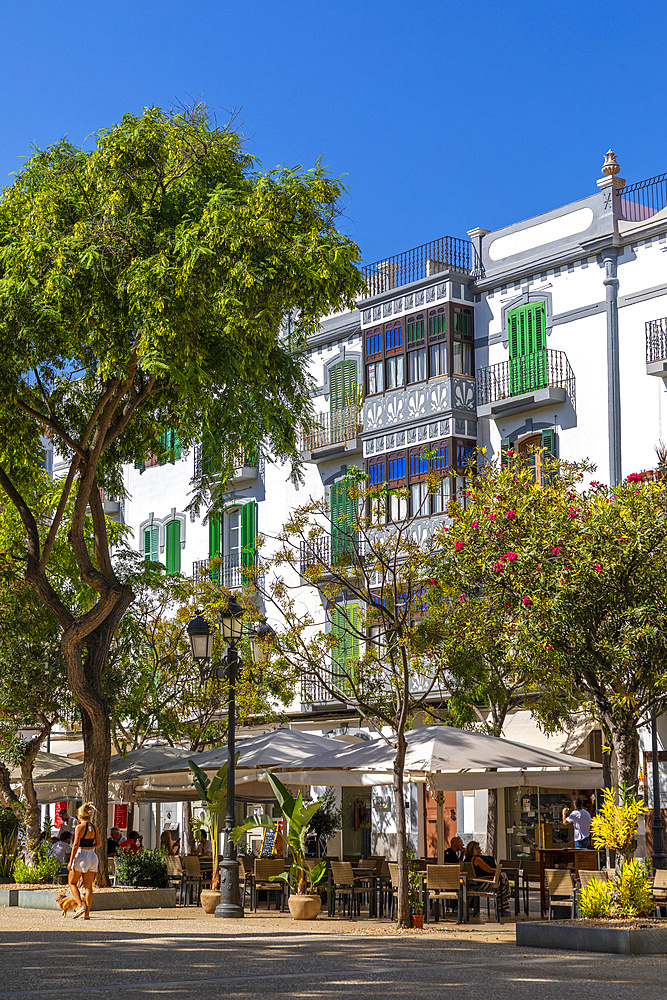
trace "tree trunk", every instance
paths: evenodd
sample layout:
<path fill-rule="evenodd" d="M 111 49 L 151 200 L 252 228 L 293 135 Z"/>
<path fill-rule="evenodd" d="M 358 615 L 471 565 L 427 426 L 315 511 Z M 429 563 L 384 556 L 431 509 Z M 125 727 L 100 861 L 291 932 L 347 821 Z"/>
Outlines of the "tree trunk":
<path fill-rule="evenodd" d="M 33 772 L 34 762 L 45 734 L 39 736 L 28 743 L 25 756 L 21 764 L 21 775 L 24 798 L 25 802 L 24 821 L 26 829 L 25 858 L 28 865 L 35 865 L 38 857 L 37 852 L 41 831 L 40 812 L 33 780 Z"/>
<path fill-rule="evenodd" d="M 487 816 L 486 854 L 497 858 L 497 837 L 498 815 L 498 790 L 491 787 L 488 791 Z"/>
<path fill-rule="evenodd" d="M 639 757 L 639 740 L 636 717 L 633 713 L 624 716 L 612 723 L 612 738 L 617 760 L 619 790 L 622 785 L 636 794 L 638 785 Z"/>
<path fill-rule="evenodd" d="M 397 899 L 397 927 L 407 928 L 411 926 L 411 918 L 408 894 L 408 872 L 407 837 L 405 811 L 403 774 L 405 758 L 406 746 L 404 734 L 402 730 L 397 733 L 397 752 L 394 767 L 393 781 L 394 801 L 396 816 L 397 842 L 398 888 Z"/>
<path fill-rule="evenodd" d="M 0 800 L 5 809 L 21 801 L 11 786 L 11 779 L 9 769 L 5 763 L 0 760 Z"/>

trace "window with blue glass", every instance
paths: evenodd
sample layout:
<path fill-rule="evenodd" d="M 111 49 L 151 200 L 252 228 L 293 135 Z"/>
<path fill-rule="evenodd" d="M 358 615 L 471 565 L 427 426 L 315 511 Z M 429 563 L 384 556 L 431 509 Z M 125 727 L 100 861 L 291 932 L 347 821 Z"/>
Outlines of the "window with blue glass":
<path fill-rule="evenodd" d="M 403 332 L 402 321 L 397 321 L 387 325 L 385 332 L 385 354 L 388 355 L 393 353 L 402 352 L 403 348 Z"/>
<path fill-rule="evenodd" d="M 456 444 L 456 466 L 461 469 L 466 468 L 473 458 L 475 451 L 475 443 L 458 441 Z"/>
<path fill-rule="evenodd" d="M 370 485 L 374 486 L 383 484 L 385 480 L 385 463 L 384 459 L 369 462 L 369 471 Z"/>
<path fill-rule="evenodd" d="M 400 481 L 405 479 L 406 461 L 404 452 L 398 454 L 390 455 L 388 459 L 388 477 L 390 483 Z"/>

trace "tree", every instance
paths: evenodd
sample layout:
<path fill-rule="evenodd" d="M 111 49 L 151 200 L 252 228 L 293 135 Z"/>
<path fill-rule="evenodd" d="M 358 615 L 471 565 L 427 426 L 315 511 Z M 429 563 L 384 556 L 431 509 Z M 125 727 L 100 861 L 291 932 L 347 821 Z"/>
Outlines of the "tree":
<path fill-rule="evenodd" d="M 430 701 L 439 695 L 435 679 L 424 676 L 416 623 L 423 610 L 423 593 L 430 559 L 428 539 L 418 537 L 415 519 L 405 517 L 407 493 L 384 485 L 369 486 L 365 475 L 354 469 L 337 486 L 339 501 L 332 510 L 325 500 L 314 500 L 296 509 L 277 537 L 278 551 L 266 562 L 267 586 L 261 591 L 266 602 L 277 610 L 283 623 L 271 647 L 274 660 L 301 678 L 305 699 L 314 687 L 354 709 L 374 727 L 391 731 L 390 744 L 396 751 L 393 780 L 397 836 L 399 926 L 409 926 L 407 843 L 403 779 L 406 749 L 406 733 L 417 711 L 431 710 Z"/>
<path fill-rule="evenodd" d="M 638 767 L 638 727 L 647 721 L 653 707 L 661 711 L 666 703 L 667 601 L 667 482 L 635 475 L 613 489 L 594 481 L 586 488 L 582 481 L 590 468 L 587 464 L 570 465 L 544 457 L 544 482 L 537 484 L 530 462 L 509 452 L 504 469 L 490 462 L 472 476 L 466 506 L 454 505 L 452 526 L 437 536 L 443 580 L 455 575 L 468 583 L 457 600 L 468 607 L 469 620 L 483 619 L 506 615 L 508 646 L 521 653 L 521 674 L 528 689 L 538 694 L 533 709 L 550 729 L 559 727 L 567 707 L 577 705 L 598 720 L 608 734 L 617 759 L 620 784 L 636 786 Z M 448 592 L 435 585 L 428 601 L 432 607 L 440 599 L 443 612 Z"/>
<path fill-rule="evenodd" d="M 164 431 L 176 432 L 183 448 L 206 437 L 210 460 L 204 463 L 192 502 L 214 495 L 240 447 L 256 451 L 262 444 L 297 469 L 296 426 L 310 421 L 309 381 L 302 346 L 322 315 L 349 303 L 362 286 L 358 248 L 335 229 L 340 184 L 316 170 L 284 169 L 260 176 L 231 126 L 217 127 L 202 107 L 170 113 L 153 107 L 95 135 L 91 150 L 80 150 L 67 140 L 35 152 L 0 199 L 0 502 L 12 504 L 21 517 L 27 545 L 26 579 L 60 627 L 69 686 L 81 712 L 84 747 L 83 795 L 95 803 L 100 827 L 106 826 L 110 728 L 104 681 L 108 652 L 117 627 L 133 598 L 132 586 L 118 577 L 112 562 L 100 491 L 122 496 L 122 466 L 164 452 Z M 96 603 L 79 614 L 50 574 L 54 542 L 70 502 L 69 541 L 82 583 L 96 593 Z M 49 529 L 42 539 L 30 483 L 42 462 L 45 434 L 68 464 L 59 501 L 48 511 Z M 89 509 L 94 527 L 93 545 L 87 544 L 83 525 Z"/>

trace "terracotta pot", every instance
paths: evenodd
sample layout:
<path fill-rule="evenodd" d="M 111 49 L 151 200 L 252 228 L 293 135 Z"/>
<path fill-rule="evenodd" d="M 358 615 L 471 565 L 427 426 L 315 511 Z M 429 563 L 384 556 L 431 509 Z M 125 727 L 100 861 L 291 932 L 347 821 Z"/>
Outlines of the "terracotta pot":
<path fill-rule="evenodd" d="M 218 891 L 209 889 L 202 890 L 200 899 L 202 907 L 207 914 L 213 914 L 221 899 L 221 893 Z"/>
<path fill-rule="evenodd" d="M 419 929 L 423 929 L 424 919 L 424 914 L 411 914 L 411 924 L 413 928 Z"/>
<path fill-rule="evenodd" d="M 321 897 L 318 895 L 307 895 L 291 894 L 288 898 L 288 906 L 293 919 L 298 920 L 310 920 L 315 919 L 320 911 L 321 905 Z"/>

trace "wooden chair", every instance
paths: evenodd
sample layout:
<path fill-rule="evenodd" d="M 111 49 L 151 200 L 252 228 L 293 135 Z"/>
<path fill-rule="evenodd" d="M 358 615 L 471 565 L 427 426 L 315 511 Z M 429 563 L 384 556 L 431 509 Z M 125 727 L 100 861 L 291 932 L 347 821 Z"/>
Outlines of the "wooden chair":
<path fill-rule="evenodd" d="M 442 903 L 446 900 L 456 900 L 458 911 L 458 923 L 462 923 L 463 915 L 463 891 L 460 867 L 457 863 L 452 865 L 428 865 L 426 871 L 426 880 L 424 906 L 425 922 L 429 924 L 430 910 L 430 903 L 434 900 L 436 904 L 435 911 L 436 922 L 439 920 L 439 911 Z"/>
<path fill-rule="evenodd" d="M 202 887 L 202 875 L 199 857 L 195 855 L 186 855 L 182 857 L 183 875 L 181 897 L 183 905 L 187 902 L 188 890 L 190 890 L 190 894 L 191 902 L 194 902 L 193 893 L 196 888 L 196 905 L 199 905 Z"/>
<path fill-rule="evenodd" d="M 254 859 L 254 867 L 252 883 L 252 907 L 256 913 L 257 907 L 257 894 L 259 889 L 267 892 L 267 909 L 270 909 L 270 895 L 273 891 L 280 899 L 282 913 L 285 909 L 286 885 L 283 880 L 272 880 L 272 876 L 282 874 L 289 866 L 286 859 L 280 858 L 261 859 Z M 278 898 L 276 898 L 276 910 L 278 907 Z"/>
<path fill-rule="evenodd" d="M 354 870 L 350 862 L 337 862 L 331 861 L 330 871 L 329 916 L 335 915 L 336 897 L 341 897 L 343 902 L 343 916 L 345 912 L 345 903 L 347 899 L 349 917 L 352 918 L 354 912 L 360 913 L 360 897 L 369 892 L 368 887 L 355 883 Z"/>
<path fill-rule="evenodd" d="M 385 891 L 389 896 L 390 912 L 390 919 L 394 919 L 397 902 L 398 890 L 398 863 L 387 863 L 388 875 L 388 882 Z"/>
<path fill-rule="evenodd" d="M 241 906 L 245 910 L 245 902 L 246 892 L 249 892 L 250 898 L 252 903 L 252 894 L 254 863 L 255 860 L 254 856 L 242 855 L 238 857 L 239 863 L 239 885 L 241 897 Z"/>
<path fill-rule="evenodd" d="M 552 907 L 570 907 L 571 917 L 573 920 L 577 915 L 577 894 L 571 871 L 567 869 L 545 869 L 545 880 L 548 897 L 548 919 L 552 920 Z"/>
<path fill-rule="evenodd" d="M 515 915 L 519 915 L 520 903 L 519 899 L 520 893 L 520 886 L 522 863 L 522 859 L 504 859 L 499 862 L 502 872 L 507 876 L 514 899 L 515 903 Z"/>
<path fill-rule="evenodd" d="M 654 873 L 652 892 L 653 899 L 656 907 L 656 912 L 660 915 L 664 915 L 665 907 L 667 907 L 667 869 L 656 869 Z"/>
<path fill-rule="evenodd" d="M 608 874 L 606 870 L 595 871 L 591 870 L 581 869 L 579 872 L 579 880 L 581 888 L 587 885 L 592 880 L 608 881 Z"/>
<path fill-rule="evenodd" d="M 474 871 L 474 867 L 471 863 L 469 868 L 472 868 L 472 875 L 466 870 L 467 882 L 466 894 L 467 898 L 467 912 L 466 916 L 469 920 L 470 903 L 471 899 L 487 899 L 487 913 L 489 913 L 489 904 L 492 899 L 495 905 L 496 921 L 501 922 L 501 885 L 500 881 L 501 869 L 500 865 L 497 865 L 493 879 L 481 880 L 478 873 Z M 488 882 L 488 888 L 480 888 L 480 882 Z"/>
<path fill-rule="evenodd" d="M 540 899 L 540 912 L 543 916 L 542 899 L 542 870 L 540 861 L 525 860 L 521 872 L 521 879 L 524 902 L 524 912 L 527 917 L 529 914 L 530 892 L 538 892 Z"/>

